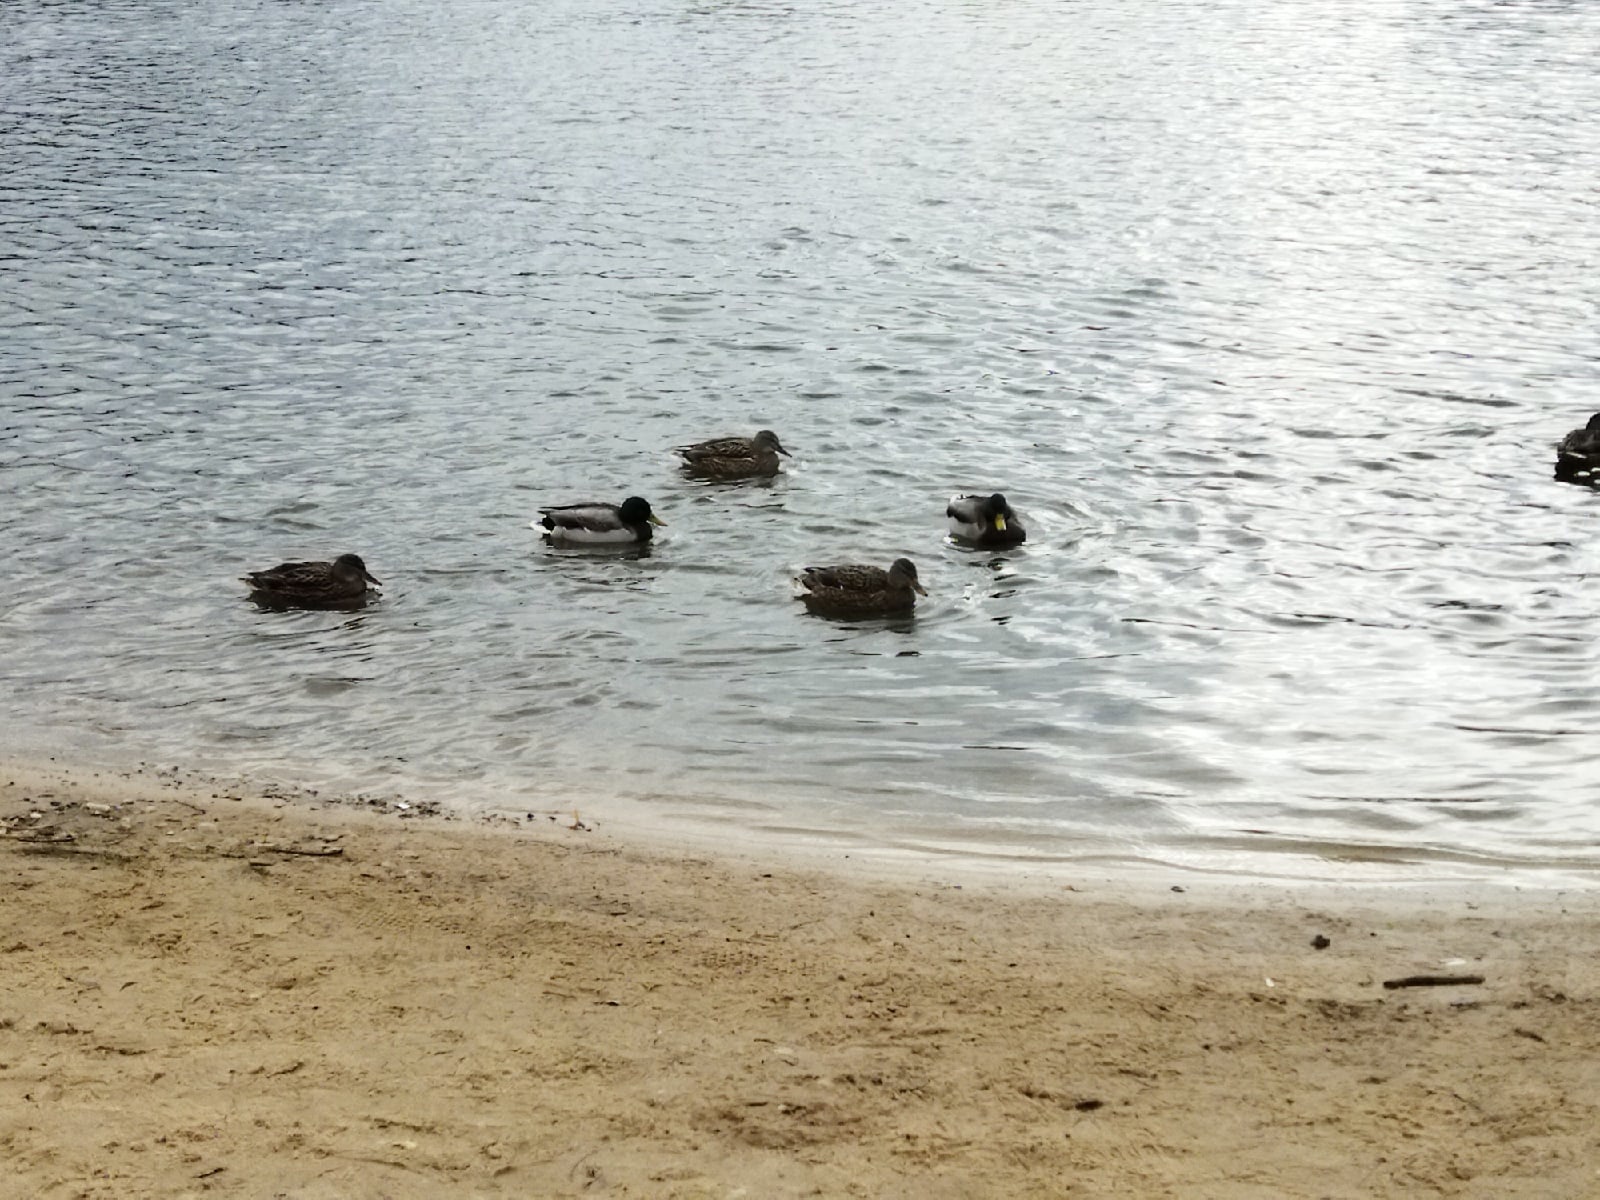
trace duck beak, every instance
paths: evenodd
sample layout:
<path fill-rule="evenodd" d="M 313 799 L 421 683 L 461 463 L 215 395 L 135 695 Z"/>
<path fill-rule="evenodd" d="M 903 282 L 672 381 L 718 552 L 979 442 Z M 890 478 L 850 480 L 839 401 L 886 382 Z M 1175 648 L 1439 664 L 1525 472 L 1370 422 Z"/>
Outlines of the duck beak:
<path fill-rule="evenodd" d="M 787 457 L 792 457 L 791 453 L 780 445 L 775 446 L 777 453 Z"/>
<path fill-rule="evenodd" d="M 911 585 L 917 593 L 925 597 L 928 595 L 927 591 L 920 583 L 915 580 L 911 580 Z"/>
<path fill-rule="evenodd" d="M 1005 531 L 1007 527 L 1004 516 L 1000 514 L 996 514 L 994 518 L 994 526 L 997 531 Z"/>
<path fill-rule="evenodd" d="M 364 577 L 368 583 L 381 586 L 380 581 L 369 572 L 363 571 Z"/>
<path fill-rule="evenodd" d="M 652 513 L 647 518 L 650 523 L 656 526 L 665 526 L 667 523 Z"/>

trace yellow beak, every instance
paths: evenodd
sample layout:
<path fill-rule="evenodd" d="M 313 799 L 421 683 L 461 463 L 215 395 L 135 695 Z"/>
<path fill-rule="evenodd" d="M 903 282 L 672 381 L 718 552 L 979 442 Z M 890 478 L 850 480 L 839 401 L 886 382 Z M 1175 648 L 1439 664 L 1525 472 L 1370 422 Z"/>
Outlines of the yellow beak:
<path fill-rule="evenodd" d="M 1002 514 L 996 514 L 994 518 L 994 524 L 997 531 L 1005 531 L 1007 528 L 1006 522 Z"/>
<path fill-rule="evenodd" d="M 667 523 L 652 513 L 647 518 L 650 523 L 656 526 L 665 526 Z"/>

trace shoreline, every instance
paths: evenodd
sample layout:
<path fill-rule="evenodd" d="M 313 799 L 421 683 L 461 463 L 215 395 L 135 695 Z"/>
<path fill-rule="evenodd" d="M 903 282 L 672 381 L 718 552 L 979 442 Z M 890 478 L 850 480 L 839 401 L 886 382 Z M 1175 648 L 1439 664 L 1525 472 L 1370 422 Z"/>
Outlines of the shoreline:
<path fill-rule="evenodd" d="M 525 822 L 579 823 L 621 844 L 659 852 L 709 856 L 840 873 L 851 878 L 911 881 L 932 876 L 990 889 L 1048 888 L 1085 877 L 1136 887 L 1147 880 L 1152 886 L 1328 888 L 1333 891 L 1517 888 L 1550 891 L 1600 889 L 1600 856 L 1592 860 L 1559 853 L 1544 857 L 1481 854 L 1468 849 L 1320 840 L 1297 841 L 1259 830 L 1147 844 L 1131 838 L 1073 839 L 1074 853 L 1027 853 L 999 843 L 908 844 L 881 830 L 868 839 L 845 829 L 733 824 L 726 818 L 665 810 L 637 798 L 565 792 L 509 796 L 481 779 L 453 788 L 436 780 L 411 786 L 405 779 L 387 779 L 375 787 L 356 787 L 318 771 L 236 772 L 190 765 L 172 766 L 67 744 L 36 729 L 23 738 L 24 749 L 0 753 L 0 770 L 28 773 L 68 770 L 77 776 L 176 786 L 215 796 L 255 793 L 312 804 L 384 811 L 404 806 L 449 821 L 519 827 Z"/>
<path fill-rule="evenodd" d="M 0 778 L 0 852 L 13 885 L 0 926 L 0 1136 L 21 1194 L 45 1196 L 1067 1196 L 1575 1196 L 1600 1188 L 1600 967 L 1592 956 L 1600 893 L 1471 883 L 1375 887 L 1158 877 L 1094 870 L 992 886 L 936 869 L 885 876 L 856 862 L 839 871 L 771 857 L 654 848 L 562 820 L 462 819 L 379 803 L 360 807 L 268 789 L 234 793 L 189 780 L 16 764 Z M 1482 976 L 1483 983 L 1388 989 L 1385 980 L 1436 974 Z"/>

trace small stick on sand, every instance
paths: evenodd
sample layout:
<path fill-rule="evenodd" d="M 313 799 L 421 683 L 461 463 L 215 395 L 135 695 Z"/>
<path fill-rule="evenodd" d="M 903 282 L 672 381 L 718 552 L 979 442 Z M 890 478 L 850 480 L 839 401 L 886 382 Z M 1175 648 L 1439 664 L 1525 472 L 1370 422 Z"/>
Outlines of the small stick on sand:
<path fill-rule="evenodd" d="M 1481 975 L 1434 975 L 1418 974 L 1383 981 L 1382 986 L 1386 989 L 1395 989 L 1407 987 L 1429 987 L 1484 984 L 1485 978 Z"/>

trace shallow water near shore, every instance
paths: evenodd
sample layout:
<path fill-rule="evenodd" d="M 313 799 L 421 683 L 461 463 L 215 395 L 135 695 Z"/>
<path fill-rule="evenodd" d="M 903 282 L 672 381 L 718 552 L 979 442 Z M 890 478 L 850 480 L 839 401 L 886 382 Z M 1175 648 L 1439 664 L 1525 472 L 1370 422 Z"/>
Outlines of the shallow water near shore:
<path fill-rule="evenodd" d="M 0 561 L 6 728 L 104 761 L 146 759 L 512 808 L 582 802 L 700 830 L 1030 862 L 1100 856 L 1239 865 L 1255 853 L 1594 868 L 1600 618 L 1586 593 L 1599 495 L 1550 480 L 1553 441 L 1593 412 L 1599 11 L 1560 3 L 1034 3 L 668 4 L 645 0 L 452 8 L 374 0 L 317 8 L 250 3 L 65 5 L 22 0 L 0 48 L 0 147 L 9 166 L 0 218 Z M 802 563 L 912 557 L 930 594 L 912 620 L 842 624 L 805 616 L 789 588 Z M 357 614 L 262 612 L 244 601 L 243 570 L 356 550 L 384 582 L 382 600 Z M 639 493 L 670 523 L 645 552 L 552 551 L 526 525 L 539 505 Z M 728 486 L 685 480 L 667 446 L 772 426 L 796 456 L 776 480 Z M 1025 517 L 1029 542 L 1003 554 L 962 549 L 943 538 L 948 494 L 1001 488 Z"/>

